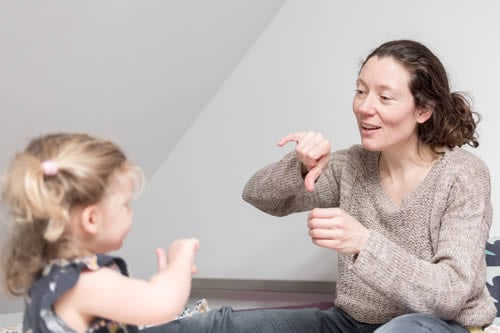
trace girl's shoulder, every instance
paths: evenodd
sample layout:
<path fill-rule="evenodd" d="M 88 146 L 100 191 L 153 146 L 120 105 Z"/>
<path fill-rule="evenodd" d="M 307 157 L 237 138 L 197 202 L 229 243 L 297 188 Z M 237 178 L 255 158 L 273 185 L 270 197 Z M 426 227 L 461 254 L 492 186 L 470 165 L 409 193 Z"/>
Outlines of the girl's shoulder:
<path fill-rule="evenodd" d="M 70 260 L 64 259 L 56 259 L 49 262 L 44 268 L 39 279 L 34 283 L 39 283 L 43 284 L 55 279 L 61 281 L 61 277 L 74 275 L 75 274 L 79 275 L 81 272 L 88 271 L 94 271 L 104 267 L 112 268 L 123 274 L 128 276 L 128 272 L 126 264 L 124 260 L 118 257 L 115 257 L 102 254 L 97 254 L 91 256 L 76 258 Z"/>
<path fill-rule="evenodd" d="M 36 298 L 45 304 L 40 304 L 41 307 L 52 306 L 59 297 L 67 291 L 75 286 L 81 273 L 88 271 L 96 271 L 103 267 L 115 269 L 124 275 L 128 275 L 126 264 L 121 258 L 100 254 L 68 260 L 62 259 L 53 260 L 47 264 L 41 273 L 40 277 L 35 281 L 29 292 L 28 296 L 32 299 Z"/>
<path fill-rule="evenodd" d="M 25 310 L 23 324 L 25 330 L 30 328 L 34 331 L 44 332 L 44 328 L 55 327 L 72 332 L 65 324 L 53 311 L 54 303 L 68 291 L 76 285 L 82 273 L 88 271 L 96 271 L 103 267 L 107 267 L 118 271 L 124 275 L 128 275 L 126 264 L 121 258 L 98 254 L 91 256 L 69 260 L 61 259 L 53 260 L 46 265 L 39 277 L 33 284 L 25 298 Z"/>

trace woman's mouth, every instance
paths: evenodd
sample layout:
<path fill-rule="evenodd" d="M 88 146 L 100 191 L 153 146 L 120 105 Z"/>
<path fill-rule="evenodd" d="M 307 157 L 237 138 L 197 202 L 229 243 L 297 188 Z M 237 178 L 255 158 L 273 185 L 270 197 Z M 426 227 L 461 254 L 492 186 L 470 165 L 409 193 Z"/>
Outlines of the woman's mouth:
<path fill-rule="evenodd" d="M 361 127 L 360 133 L 361 131 L 361 135 L 366 136 L 374 134 L 377 130 L 381 129 L 381 127 L 370 124 L 361 124 L 360 129 Z"/>
<path fill-rule="evenodd" d="M 381 127 L 373 125 L 367 124 L 361 124 L 361 128 L 364 130 L 370 131 L 380 129 Z"/>

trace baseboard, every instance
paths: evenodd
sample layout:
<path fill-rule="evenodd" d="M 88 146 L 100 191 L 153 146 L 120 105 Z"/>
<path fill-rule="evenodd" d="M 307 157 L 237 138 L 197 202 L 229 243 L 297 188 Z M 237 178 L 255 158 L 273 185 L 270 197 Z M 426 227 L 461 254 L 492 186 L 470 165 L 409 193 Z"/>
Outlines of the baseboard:
<path fill-rule="evenodd" d="M 4 332 L 2 330 L 3 328 L 5 332 L 7 328 L 13 329 L 15 327 L 19 327 L 22 322 L 23 313 L 21 312 L 17 312 L 19 313 L 12 313 L 0 314 L 0 332 Z M 6 331 L 9 332 L 11 331 Z"/>
<path fill-rule="evenodd" d="M 250 291 L 284 292 L 291 293 L 321 293 L 334 294 L 336 289 L 336 282 L 305 281 L 275 280 L 226 279 L 205 278 L 193 278 L 192 286 L 193 291 L 202 290 L 227 290 Z"/>

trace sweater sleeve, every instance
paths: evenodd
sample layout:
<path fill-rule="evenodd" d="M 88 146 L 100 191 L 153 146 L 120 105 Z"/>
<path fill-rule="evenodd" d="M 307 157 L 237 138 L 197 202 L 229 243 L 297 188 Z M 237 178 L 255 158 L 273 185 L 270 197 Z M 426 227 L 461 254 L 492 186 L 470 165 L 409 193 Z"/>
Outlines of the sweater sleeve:
<path fill-rule="evenodd" d="M 308 192 L 305 187 L 303 178 L 301 174 L 301 164 L 298 160 L 294 151 L 284 156 L 280 161 L 270 164 L 257 172 L 249 179 L 245 186 L 242 194 L 243 200 L 249 203 L 262 211 L 275 216 L 285 216 L 295 212 L 300 212 L 319 207 L 336 207 L 339 203 L 339 178 L 347 156 L 346 151 L 333 152 L 328 168 L 321 174 L 316 183 L 314 192 Z"/>
<path fill-rule="evenodd" d="M 350 268 L 357 276 L 374 289 L 410 311 L 432 314 L 446 320 L 455 318 L 467 301 L 476 297 L 485 289 L 485 260 L 484 251 L 492 220 L 492 209 L 490 199 L 490 181 L 488 168 L 481 162 L 463 166 L 454 174 L 450 189 L 446 208 L 442 216 L 437 245 L 431 262 L 419 259 L 378 232 L 371 231 L 367 242 L 353 263 Z"/>

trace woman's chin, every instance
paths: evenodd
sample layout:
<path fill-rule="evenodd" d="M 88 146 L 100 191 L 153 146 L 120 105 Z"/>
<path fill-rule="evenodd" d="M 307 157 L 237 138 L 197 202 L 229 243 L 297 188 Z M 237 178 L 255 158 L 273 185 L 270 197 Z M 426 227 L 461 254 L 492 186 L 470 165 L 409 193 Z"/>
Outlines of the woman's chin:
<path fill-rule="evenodd" d="M 371 142 L 367 140 L 361 140 L 361 145 L 362 143 L 363 148 L 369 151 L 380 151 L 380 147 L 373 142 Z"/>

